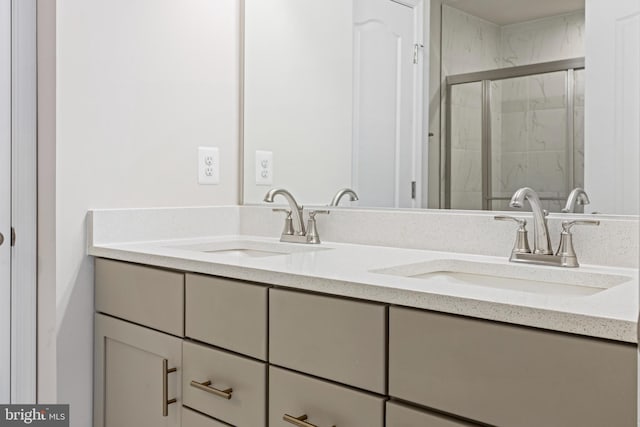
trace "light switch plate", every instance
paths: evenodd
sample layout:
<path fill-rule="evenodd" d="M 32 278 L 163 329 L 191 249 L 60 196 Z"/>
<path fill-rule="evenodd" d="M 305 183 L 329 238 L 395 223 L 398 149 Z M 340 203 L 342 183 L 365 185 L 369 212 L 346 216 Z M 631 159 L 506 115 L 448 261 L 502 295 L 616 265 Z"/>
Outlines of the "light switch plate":
<path fill-rule="evenodd" d="M 216 147 L 198 147 L 198 183 L 202 185 L 212 185 L 219 184 L 220 180 L 220 162 L 219 149 Z"/>
<path fill-rule="evenodd" d="M 273 153 L 270 151 L 263 151 L 257 150 L 255 156 L 255 167 L 256 185 L 272 185 L 273 181 Z"/>

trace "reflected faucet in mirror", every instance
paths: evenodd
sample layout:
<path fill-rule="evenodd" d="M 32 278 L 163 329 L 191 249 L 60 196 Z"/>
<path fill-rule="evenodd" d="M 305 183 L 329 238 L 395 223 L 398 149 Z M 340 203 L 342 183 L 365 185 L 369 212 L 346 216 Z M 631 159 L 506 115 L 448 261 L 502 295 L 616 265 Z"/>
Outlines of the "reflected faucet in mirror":
<path fill-rule="evenodd" d="M 359 200 L 359 199 L 355 191 L 349 188 L 343 188 L 338 191 L 334 196 L 331 201 L 329 206 L 334 207 L 338 206 L 342 198 L 347 195 L 349 196 L 349 200 L 353 202 Z"/>
<path fill-rule="evenodd" d="M 565 207 L 560 211 L 563 213 L 574 213 L 576 204 L 581 205 L 586 205 L 590 203 L 590 200 L 587 194 L 583 188 L 577 187 L 572 190 L 569 195 Z"/>

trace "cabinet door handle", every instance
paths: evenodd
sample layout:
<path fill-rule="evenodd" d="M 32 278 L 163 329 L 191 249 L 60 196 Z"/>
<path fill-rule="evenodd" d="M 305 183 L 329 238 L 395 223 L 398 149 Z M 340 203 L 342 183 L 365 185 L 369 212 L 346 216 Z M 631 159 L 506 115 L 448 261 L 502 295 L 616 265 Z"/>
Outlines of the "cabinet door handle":
<path fill-rule="evenodd" d="M 233 391 L 232 387 L 224 390 L 221 390 L 211 386 L 212 381 L 207 381 L 200 383 L 194 380 L 189 383 L 193 387 L 226 399 L 231 399 Z"/>
<path fill-rule="evenodd" d="M 295 417 L 288 414 L 284 414 L 283 419 L 283 420 L 292 424 L 299 427 L 319 427 L 314 424 L 312 424 L 306 421 L 309 417 L 305 414 L 301 415 L 302 416 Z M 336 427 L 335 425 L 332 427 Z"/>
<path fill-rule="evenodd" d="M 168 368 L 168 360 L 163 358 L 162 371 L 163 388 L 162 395 L 162 413 L 163 417 L 168 417 L 168 405 L 176 402 L 178 400 L 174 398 L 172 399 L 168 399 L 168 374 L 172 373 L 177 371 L 177 368 Z"/>

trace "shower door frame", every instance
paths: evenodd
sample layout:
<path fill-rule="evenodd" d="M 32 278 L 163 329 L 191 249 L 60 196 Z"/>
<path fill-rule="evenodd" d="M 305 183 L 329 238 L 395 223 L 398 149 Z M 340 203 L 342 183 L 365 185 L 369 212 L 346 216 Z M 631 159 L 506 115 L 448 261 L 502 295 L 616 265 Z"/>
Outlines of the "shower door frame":
<path fill-rule="evenodd" d="M 451 151 L 452 143 L 451 138 L 452 132 L 452 88 L 456 85 L 471 83 L 482 83 L 482 89 L 481 112 L 482 110 L 481 127 L 482 191 L 482 210 L 491 210 L 491 201 L 504 199 L 492 197 L 491 178 L 491 83 L 494 81 L 562 71 L 567 71 L 566 91 L 567 99 L 567 137 L 572 147 L 568 161 L 571 166 L 569 171 L 570 187 L 573 187 L 573 147 L 574 131 L 573 127 L 574 95 L 574 71 L 585 69 L 585 57 L 569 59 L 469 73 L 447 76 L 445 80 L 446 88 L 446 100 L 445 137 L 443 151 L 444 172 L 441 187 L 444 198 L 444 209 L 451 209 Z M 557 199 L 542 197 L 543 200 Z"/>

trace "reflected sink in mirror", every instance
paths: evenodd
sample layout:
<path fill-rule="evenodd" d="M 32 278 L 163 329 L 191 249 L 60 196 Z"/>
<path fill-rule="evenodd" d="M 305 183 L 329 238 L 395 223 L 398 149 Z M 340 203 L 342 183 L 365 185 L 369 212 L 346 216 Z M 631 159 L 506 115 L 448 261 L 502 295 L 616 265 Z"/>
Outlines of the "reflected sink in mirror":
<path fill-rule="evenodd" d="M 303 245 L 289 244 L 277 242 L 270 242 L 255 240 L 228 240 L 186 245 L 176 245 L 170 246 L 171 248 L 192 251 L 221 255 L 233 256 L 237 258 L 260 258 L 310 252 L 329 249 L 329 248 L 316 245 Z"/>
<path fill-rule="evenodd" d="M 517 291 L 536 294 L 566 296 L 589 296 L 627 282 L 633 278 L 625 276 L 555 268 L 540 268 L 533 266 L 526 266 L 507 264 L 496 264 L 450 259 L 444 259 L 374 270 L 369 272 L 410 278 L 412 279 L 457 285 L 477 286 L 487 288 Z"/>

